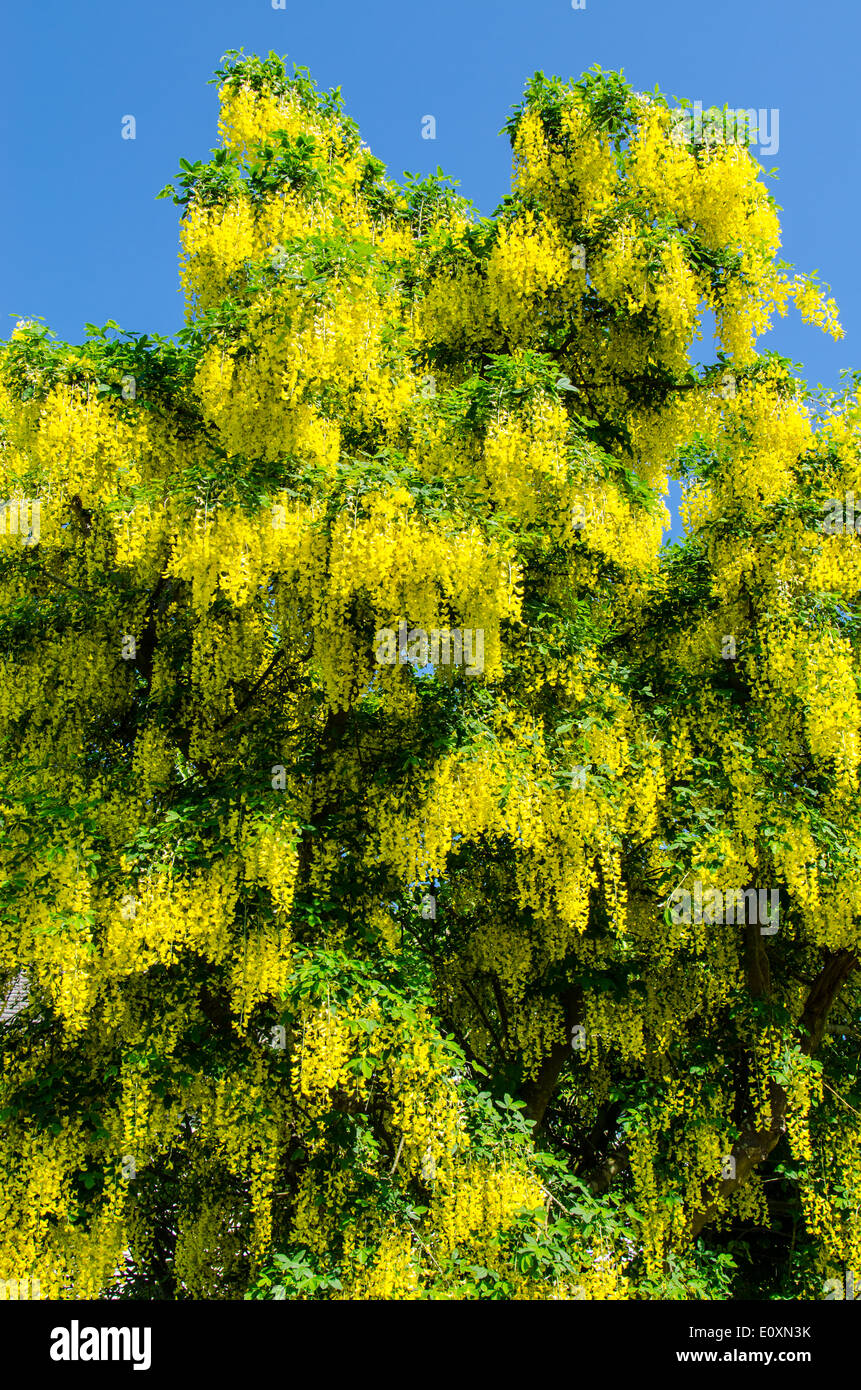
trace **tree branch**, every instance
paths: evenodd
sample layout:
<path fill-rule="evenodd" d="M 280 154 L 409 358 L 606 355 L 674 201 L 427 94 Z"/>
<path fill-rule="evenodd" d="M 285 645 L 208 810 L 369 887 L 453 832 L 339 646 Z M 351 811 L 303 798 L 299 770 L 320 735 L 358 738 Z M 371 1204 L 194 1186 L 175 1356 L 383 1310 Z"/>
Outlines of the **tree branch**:
<path fill-rule="evenodd" d="M 553 1044 L 540 1065 L 537 1077 L 523 1086 L 521 1097 L 525 1102 L 524 1117 L 536 1121 L 536 1130 L 542 1125 L 545 1113 L 562 1070 L 570 1059 L 572 1050 L 570 1039 L 570 1034 L 582 1011 L 582 991 L 579 986 L 570 989 L 562 999 L 565 1016 L 565 1041 Z"/>
<path fill-rule="evenodd" d="M 721 1180 L 716 1196 L 694 1214 L 691 1223 L 691 1233 L 695 1236 L 717 1215 L 721 1199 L 733 1193 L 776 1146 L 783 1132 L 783 1123 L 788 1101 L 786 1089 L 771 1080 L 769 1086 L 769 1123 L 761 1128 L 750 1126 L 740 1135 L 731 1152 L 735 1162 L 735 1177 Z M 812 986 L 799 1022 L 803 1037 L 800 1049 L 808 1056 L 813 1055 L 821 1044 L 829 1012 L 843 985 L 859 962 L 853 952 L 843 949 L 830 955 Z"/>
<path fill-rule="evenodd" d="M 244 699 L 240 702 L 235 711 L 216 727 L 219 732 L 232 724 L 249 704 L 260 688 L 268 678 L 275 667 L 284 657 L 284 651 L 278 651 L 264 672 L 255 683 Z"/>

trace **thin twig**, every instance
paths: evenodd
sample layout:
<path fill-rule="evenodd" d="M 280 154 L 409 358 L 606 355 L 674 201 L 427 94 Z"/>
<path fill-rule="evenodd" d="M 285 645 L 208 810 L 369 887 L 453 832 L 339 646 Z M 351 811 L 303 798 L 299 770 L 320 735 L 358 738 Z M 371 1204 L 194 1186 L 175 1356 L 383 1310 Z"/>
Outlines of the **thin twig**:
<path fill-rule="evenodd" d="M 402 1133 L 400 1144 L 398 1148 L 392 1168 L 389 1175 L 393 1175 L 397 1167 L 401 1154 L 405 1140 L 405 1133 Z"/>
<path fill-rule="evenodd" d="M 264 672 L 234 712 L 234 713 L 216 727 L 219 732 L 230 725 L 247 706 L 271 673 L 274 668 L 284 657 L 284 651 L 278 651 Z"/>
<path fill-rule="evenodd" d="M 419 1235 L 417 1230 L 411 1218 L 408 1218 L 411 1228 L 420 1246 L 429 1257 L 439 1272 L 443 1272 L 432 1252 L 424 1243 Z"/>
<path fill-rule="evenodd" d="M 837 1097 L 851 1112 L 860 1118 L 861 1118 L 861 1114 L 845 1101 L 841 1095 L 823 1079 L 823 1085 Z"/>

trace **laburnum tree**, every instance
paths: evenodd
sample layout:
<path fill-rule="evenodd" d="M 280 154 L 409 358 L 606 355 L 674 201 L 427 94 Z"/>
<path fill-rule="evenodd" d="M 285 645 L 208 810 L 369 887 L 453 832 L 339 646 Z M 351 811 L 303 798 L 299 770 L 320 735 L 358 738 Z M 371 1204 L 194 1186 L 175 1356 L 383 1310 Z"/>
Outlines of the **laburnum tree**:
<path fill-rule="evenodd" d="M 0 538 L 0 969 L 9 1001 L 2 1030 L 0 1278 L 37 1279 L 45 1298 L 617 1299 L 814 1297 L 861 1261 L 861 1105 L 857 979 L 861 901 L 858 705 L 861 547 L 852 527 L 822 527 L 823 505 L 861 488 L 859 384 L 811 393 L 787 360 L 754 344 L 792 300 L 804 319 L 840 336 L 834 301 L 779 260 L 778 210 L 748 146 L 680 127 L 668 102 L 597 68 L 574 83 L 534 76 L 506 126 L 515 156 L 511 195 L 484 218 L 444 175 L 391 182 L 333 93 L 320 94 L 306 70 L 232 52 L 219 71 L 221 147 L 164 191 L 180 205 L 185 328 L 171 340 L 90 325 L 83 346 L 64 346 L 38 321 L 22 321 L 0 353 L 4 533 Z M 737 912 L 678 911 L 679 893 L 774 895 L 770 926 Z M 429 660 L 422 633 L 482 634 L 483 662 Z M 670 479 L 682 482 L 685 540 L 663 546 Z M 721 349 L 710 366 L 691 357 L 708 312 Z M 402 634 L 396 661 L 379 660 L 383 630 Z"/>

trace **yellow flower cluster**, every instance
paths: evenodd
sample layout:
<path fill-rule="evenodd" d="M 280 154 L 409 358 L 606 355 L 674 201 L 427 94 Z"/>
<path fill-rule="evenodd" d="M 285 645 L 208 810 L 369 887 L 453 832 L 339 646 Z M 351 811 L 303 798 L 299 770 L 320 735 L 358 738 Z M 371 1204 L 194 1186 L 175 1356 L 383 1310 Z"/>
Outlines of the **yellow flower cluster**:
<path fill-rule="evenodd" d="M 201 873 L 172 873 L 169 869 L 151 874 L 140 881 L 137 893 L 123 893 L 132 903 L 118 901 L 108 927 L 106 957 L 112 974 L 121 976 L 148 970 L 154 963 L 171 964 L 185 950 L 216 963 L 225 962 L 232 948 L 231 930 L 238 893 L 237 866 L 224 859 L 217 860 Z"/>

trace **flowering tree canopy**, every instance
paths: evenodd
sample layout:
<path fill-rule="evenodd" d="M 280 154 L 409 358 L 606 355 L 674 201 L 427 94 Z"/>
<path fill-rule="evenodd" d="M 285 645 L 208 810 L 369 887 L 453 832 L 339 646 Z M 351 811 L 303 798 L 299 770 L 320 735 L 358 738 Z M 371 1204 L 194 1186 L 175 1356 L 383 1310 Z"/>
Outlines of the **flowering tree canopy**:
<path fill-rule="evenodd" d="M 512 192 L 485 218 L 442 175 L 393 183 L 333 94 L 320 94 L 305 70 L 232 53 L 219 71 L 221 148 L 177 177 L 186 321 L 175 341 L 92 326 L 78 348 L 25 321 L 0 352 L 4 532 L 0 537 L 0 972 L 10 1003 L 2 1029 L 2 1277 L 38 1278 L 45 1297 L 602 1298 L 815 1296 L 844 1260 L 861 1262 L 857 962 L 861 916 L 858 681 L 861 550 L 852 525 L 820 524 L 861 483 L 859 391 L 809 393 L 787 360 L 754 344 L 786 306 L 839 337 L 834 301 L 779 260 L 777 208 L 745 143 L 692 136 L 663 100 L 598 69 L 569 84 L 536 74 L 507 124 L 514 154 Z M 669 479 L 682 480 L 685 541 L 662 549 Z M 690 351 L 710 310 L 721 350 L 714 365 L 693 365 Z"/>

